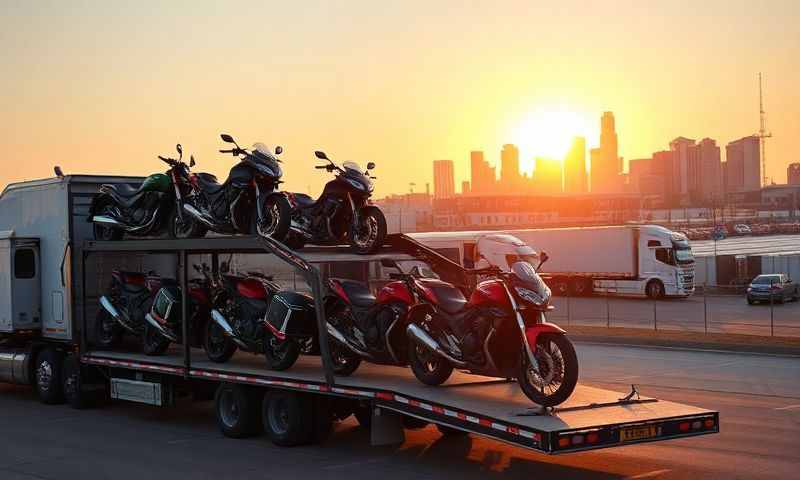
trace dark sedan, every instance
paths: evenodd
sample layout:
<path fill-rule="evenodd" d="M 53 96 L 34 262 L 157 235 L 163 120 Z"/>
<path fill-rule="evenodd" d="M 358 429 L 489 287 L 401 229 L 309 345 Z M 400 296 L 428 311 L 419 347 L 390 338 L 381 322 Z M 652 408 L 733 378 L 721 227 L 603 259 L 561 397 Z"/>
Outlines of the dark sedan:
<path fill-rule="evenodd" d="M 788 300 L 796 301 L 800 296 L 800 287 L 785 274 L 763 274 L 756 277 L 750 284 L 747 289 L 747 302 L 752 305 L 757 302 L 767 302 L 782 303 Z"/>

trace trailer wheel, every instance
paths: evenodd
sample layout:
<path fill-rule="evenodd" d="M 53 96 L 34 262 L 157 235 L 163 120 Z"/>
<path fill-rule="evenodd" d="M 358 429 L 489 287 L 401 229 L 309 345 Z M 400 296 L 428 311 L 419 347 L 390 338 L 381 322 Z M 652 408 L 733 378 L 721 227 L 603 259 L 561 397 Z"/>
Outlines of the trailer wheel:
<path fill-rule="evenodd" d="M 311 443 L 314 437 L 314 410 L 313 399 L 308 395 L 290 391 L 270 390 L 264 396 L 262 407 L 262 416 L 264 429 L 272 442 L 279 446 L 296 446 Z"/>
<path fill-rule="evenodd" d="M 647 283 L 645 291 L 648 298 L 656 300 L 663 298 L 665 293 L 664 285 L 658 280 L 652 280 Z"/>
<path fill-rule="evenodd" d="M 63 403 L 64 399 L 62 381 L 63 357 L 61 353 L 51 348 L 45 348 L 36 356 L 35 368 L 36 388 L 41 402 L 47 404 L 58 404 Z"/>
<path fill-rule="evenodd" d="M 226 437 L 235 438 L 244 438 L 257 434 L 261 427 L 260 412 L 258 402 L 259 398 L 258 391 L 245 386 L 236 384 L 222 383 L 218 388 L 215 395 L 215 413 L 221 431 Z"/>
<path fill-rule="evenodd" d="M 79 359 L 77 355 L 69 355 L 63 360 L 62 375 L 62 385 L 65 402 L 75 409 L 82 409 L 90 407 L 96 404 L 99 399 L 99 395 L 94 396 L 86 392 L 84 385 L 85 378 L 82 373 Z"/>

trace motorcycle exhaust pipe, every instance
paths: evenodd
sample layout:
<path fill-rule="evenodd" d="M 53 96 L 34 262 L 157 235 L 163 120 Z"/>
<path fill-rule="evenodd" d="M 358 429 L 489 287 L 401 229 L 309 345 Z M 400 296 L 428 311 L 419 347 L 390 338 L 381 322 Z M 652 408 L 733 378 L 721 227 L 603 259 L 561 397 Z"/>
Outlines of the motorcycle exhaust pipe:
<path fill-rule="evenodd" d="M 336 341 L 342 345 L 346 347 L 354 353 L 360 356 L 367 358 L 372 358 L 372 355 L 360 349 L 353 345 L 345 338 L 341 332 L 329 323 L 326 324 L 327 333 Z"/>
<path fill-rule="evenodd" d="M 96 215 L 92 217 L 92 222 L 113 225 L 115 226 L 126 227 L 126 225 L 111 217 L 106 215 Z"/>
<path fill-rule="evenodd" d="M 107 296 L 104 295 L 100 297 L 99 302 L 102 308 L 108 312 L 121 326 L 127 330 L 132 333 L 136 333 L 136 330 L 132 326 L 128 324 L 128 319 L 119 312 Z"/>
<path fill-rule="evenodd" d="M 182 208 L 191 215 L 205 224 L 210 227 L 214 227 L 214 223 L 205 215 L 190 204 L 184 203 Z"/>
<path fill-rule="evenodd" d="M 433 352 L 447 360 L 454 365 L 460 368 L 464 368 L 467 367 L 467 363 L 457 359 L 448 354 L 425 330 L 414 324 L 409 324 L 406 330 L 407 336 L 411 339 L 421 344 Z"/>
<path fill-rule="evenodd" d="M 212 309 L 211 313 L 211 317 L 215 323 L 219 325 L 223 330 L 224 334 L 240 347 L 246 350 L 250 350 L 247 344 L 238 338 L 237 338 L 235 333 L 223 315 L 216 309 Z"/>
<path fill-rule="evenodd" d="M 158 322 L 152 316 L 149 312 L 145 316 L 145 320 L 153 327 L 162 335 L 166 338 L 173 342 L 178 342 L 177 336 Z"/>

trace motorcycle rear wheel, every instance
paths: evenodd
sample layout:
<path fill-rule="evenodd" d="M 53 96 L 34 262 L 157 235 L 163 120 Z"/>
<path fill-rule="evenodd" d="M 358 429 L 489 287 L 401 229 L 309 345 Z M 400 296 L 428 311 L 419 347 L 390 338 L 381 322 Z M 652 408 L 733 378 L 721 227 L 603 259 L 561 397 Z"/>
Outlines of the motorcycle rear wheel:
<path fill-rule="evenodd" d="M 334 374 L 338 376 L 349 376 L 357 370 L 361 362 L 361 358 L 356 354 L 352 352 L 345 347 L 331 340 L 330 345 L 330 351 Z"/>
<path fill-rule="evenodd" d="M 413 340 L 409 339 L 409 363 L 413 373 L 418 380 L 426 385 L 437 386 L 442 384 L 449 378 L 452 373 L 453 369 L 452 365 L 445 359 L 438 356 L 435 352 L 431 352 Z"/>
<path fill-rule="evenodd" d="M 296 362 L 299 357 L 300 351 L 300 344 L 296 341 L 292 339 L 288 339 L 282 341 L 273 336 L 268 333 L 264 343 L 265 347 L 264 350 L 267 367 L 272 370 L 283 371 L 292 367 Z"/>
<path fill-rule="evenodd" d="M 265 198 L 262 210 L 265 216 L 265 219 L 259 219 L 256 212 L 253 216 L 253 222 L 254 224 L 253 233 L 263 236 L 267 236 L 280 242 L 285 240 L 289 231 L 291 223 L 291 207 L 287 199 L 282 195 L 273 195 Z"/>
<path fill-rule="evenodd" d="M 362 209 L 360 213 L 361 222 L 357 229 L 350 228 L 349 239 L 352 249 L 358 254 L 370 254 L 382 247 L 387 234 L 387 226 L 385 217 L 382 211 L 376 206 L 367 206 Z"/>
<path fill-rule="evenodd" d="M 567 400 L 574 390 L 578 379 L 578 360 L 573 346 L 569 339 L 563 334 L 543 334 L 538 337 L 534 354 L 539 364 L 539 371 L 534 371 L 530 364 L 527 354 L 523 348 L 521 366 L 518 381 L 524 394 L 534 402 L 545 407 L 557 406 Z"/>
<path fill-rule="evenodd" d="M 225 335 L 221 327 L 212 320 L 207 322 L 204 339 L 204 347 L 207 355 L 210 360 L 216 363 L 223 363 L 229 360 L 237 350 L 236 345 L 229 339 Z"/>
<path fill-rule="evenodd" d="M 199 238 L 206 237 L 207 229 L 202 223 L 187 212 L 182 212 L 182 218 L 178 214 L 177 209 L 182 207 L 177 204 L 170 220 L 170 233 L 173 238 L 182 239 Z"/>

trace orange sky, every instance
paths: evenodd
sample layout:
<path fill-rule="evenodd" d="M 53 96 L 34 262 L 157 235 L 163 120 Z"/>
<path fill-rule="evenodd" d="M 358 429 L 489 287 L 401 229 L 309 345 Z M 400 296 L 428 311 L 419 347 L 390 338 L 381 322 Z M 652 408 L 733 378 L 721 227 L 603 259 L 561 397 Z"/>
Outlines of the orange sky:
<path fill-rule="evenodd" d="M 455 159 L 457 182 L 468 177 L 468 151 L 482 148 L 491 162 L 497 162 L 502 143 L 523 143 L 524 166 L 537 151 L 536 143 L 520 137 L 521 125 L 554 110 L 569 111 L 581 120 L 573 133 L 587 134 L 589 147 L 597 143 L 597 124 L 604 109 L 616 113 L 621 155 L 628 159 L 648 156 L 678 136 L 716 138 L 721 145 L 758 130 L 757 71 L 764 72 L 769 126 L 775 136 L 767 142 L 768 176 L 785 183 L 787 163 L 800 161 L 796 140 L 800 131 L 800 1 L 746 2 L 557 2 L 558 7 L 530 6 L 531 2 L 373 2 L 214 2 L 185 2 L 4 2 L 0 8 L 0 42 L 4 45 L 0 81 L 0 186 L 18 180 L 50 176 L 55 163 L 69 173 L 147 174 L 165 169 L 155 156 L 172 153 L 176 141 L 198 158 L 197 169 L 225 176 L 234 159 L 218 154 L 220 131 L 235 135 L 243 145 L 258 141 L 284 146 L 286 188 L 316 194 L 329 176 L 314 169 L 314 149 L 324 149 L 334 160 L 376 161 L 377 196 L 406 191 L 411 181 L 419 192 L 432 176 L 433 159 Z"/>

